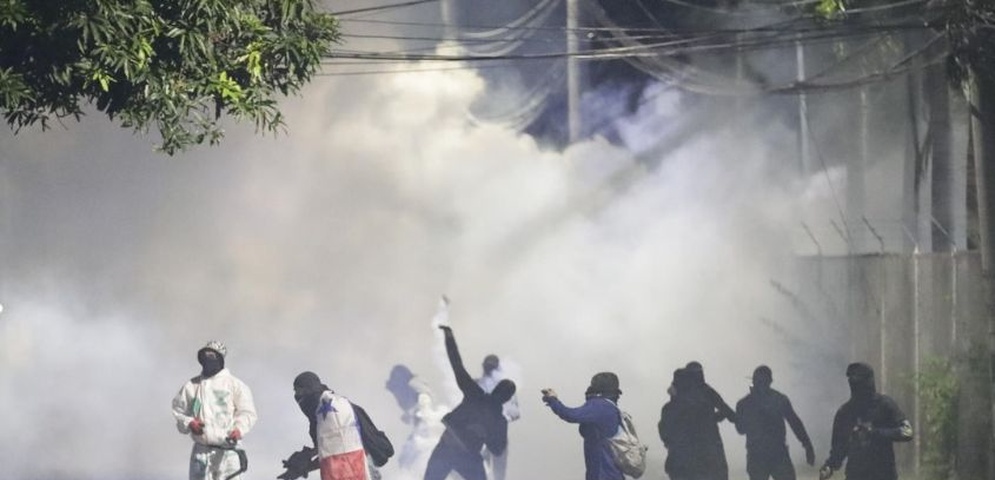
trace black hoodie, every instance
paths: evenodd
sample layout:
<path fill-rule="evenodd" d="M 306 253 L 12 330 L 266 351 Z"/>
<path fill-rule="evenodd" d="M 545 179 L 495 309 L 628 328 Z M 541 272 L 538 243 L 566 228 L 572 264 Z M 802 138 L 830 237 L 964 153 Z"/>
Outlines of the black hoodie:
<path fill-rule="evenodd" d="M 898 478 L 893 447 L 893 443 L 912 440 L 912 429 L 904 414 L 891 397 L 876 392 L 873 371 L 870 366 L 862 363 L 854 363 L 847 367 L 847 375 L 852 397 L 839 408 L 834 419 L 831 451 L 825 465 L 836 471 L 846 459 L 846 479 L 851 480 L 894 480 Z"/>

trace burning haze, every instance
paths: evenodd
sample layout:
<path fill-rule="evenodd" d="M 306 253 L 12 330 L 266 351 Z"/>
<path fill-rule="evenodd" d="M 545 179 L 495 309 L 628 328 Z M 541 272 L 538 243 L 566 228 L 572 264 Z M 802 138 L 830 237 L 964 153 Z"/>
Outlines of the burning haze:
<path fill-rule="evenodd" d="M 450 375 L 432 360 L 437 334 L 430 325 L 440 294 L 451 298 L 451 322 L 467 366 L 476 376 L 482 357 L 492 352 L 520 367 L 519 390 L 522 418 L 510 426 L 510 480 L 583 478 L 583 459 L 578 431 L 549 413 L 540 400 L 540 388 L 553 387 L 568 405 L 579 405 L 591 374 L 609 369 L 621 376 L 622 406 L 632 414 L 650 450 L 648 478 L 662 478 L 665 453 L 655 428 L 673 370 L 694 359 L 704 363 L 706 378 L 731 404 L 747 393 L 749 373 L 761 362 L 773 367 L 776 387 L 792 397 L 816 444 L 820 459 L 826 455 L 832 404 L 844 398 L 844 384 L 814 377 L 802 355 L 770 326 L 772 322 L 803 337 L 808 333 L 770 281 L 792 284 L 793 239 L 805 210 L 828 202 L 809 182 L 792 174 L 794 133 L 776 122 L 746 131 L 734 128 L 710 130 L 657 158 L 643 158 L 634 151 L 682 120 L 684 104 L 676 91 L 648 97 L 638 115 L 623 122 L 620 146 L 595 137 L 557 152 L 511 130 L 468 122 L 466 110 L 484 88 L 471 69 L 315 79 L 301 97 L 284 102 L 290 131 L 272 139 L 235 126 L 220 148 L 199 148 L 174 158 L 154 154 L 145 140 L 94 115 L 56 130 L 3 134 L 0 194 L 0 303 L 0 462 L 8 479 L 153 479 L 185 477 L 190 440 L 176 431 L 169 403 L 185 380 L 199 372 L 194 353 L 210 338 L 228 343 L 227 367 L 253 389 L 260 421 L 246 437 L 251 479 L 273 478 L 281 471 L 279 460 L 309 442 L 305 420 L 292 399 L 291 381 L 301 370 L 314 370 L 331 387 L 366 408 L 399 447 L 408 433 L 385 383 L 392 366 L 403 362 L 441 394 Z M 743 439 L 727 423 L 721 427 L 734 479 L 744 473 Z M 390 463 L 385 478 L 401 478 Z M 789 438 L 796 461 L 801 448 Z"/>

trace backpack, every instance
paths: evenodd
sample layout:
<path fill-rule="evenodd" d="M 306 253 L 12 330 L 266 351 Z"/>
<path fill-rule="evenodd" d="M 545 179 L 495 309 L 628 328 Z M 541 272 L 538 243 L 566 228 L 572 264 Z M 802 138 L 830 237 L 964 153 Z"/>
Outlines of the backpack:
<path fill-rule="evenodd" d="M 393 456 L 394 452 L 392 444 L 386 434 L 375 426 L 371 419 L 364 409 L 353 404 L 353 406 L 359 426 L 363 447 L 376 467 L 382 467 Z"/>
<path fill-rule="evenodd" d="M 620 424 L 615 434 L 607 439 L 615 465 L 626 475 L 637 478 L 642 476 L 646 468 L 646 454 L 648 447 L 641 443 L 637 435 L 631 416 L 626 412 L 619 410 Z"/>

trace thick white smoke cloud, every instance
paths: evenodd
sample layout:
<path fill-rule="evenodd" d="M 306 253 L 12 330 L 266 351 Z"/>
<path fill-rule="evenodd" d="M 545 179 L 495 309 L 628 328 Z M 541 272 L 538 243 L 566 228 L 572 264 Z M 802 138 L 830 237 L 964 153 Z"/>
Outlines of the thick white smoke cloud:
<path fill-rule="evenodd" d="M 440 293 L 452 298 L 452 325 L 472 374 L 485 354 L 496 353 L 520 365 L 526 381 L 518 391 L 524 418 L 511 426 L 509 479 L 583 477 L 580 435 L 541 406 L 538 389 L 554 386 L 567 404 L 577 405 L 592 373 L 610 369 L 621 376 L 624 405 L 651 447 L 651 478 L 661 478 L 665 453 L 654 431 L 672 371 L 693 359 L 704 363 L 707 380 L 732 404 L 747 392 L 747 378 L 755 365 L 767 362 L 775 371 L 775 385 L 793 397 L 819 448 L 829 414 L 803 401 L 825 392 L 797 369 L 793 351 L 759 319 L 791 319 L 770 279 L 791 280 L 792 245 L 805 187 L 783 172 L 785 131 L 776 125 L 749 132 L 721 130 L 698 136 L 664 158 L 645 163 L 626 149 L 595 138 L 560 153 L 542 148 L 531 139 L 497 127 L 471 125 L 464 115 L 482 83 L 468 71 L 318 79 L 300 98 L 286 103 L 290 134 L 272 140 L 236 128 L 222 146 L 167 159 L 149 152 L 146 143 L 94 116 L 64 131 L 28 132 L 4 139 L 2 213 L 4 259 L 0 322 L 0 460 L 9 478 L 177 478 L 185 475 L 189 440 L 175 432 L 168 403 L 186 378 L 198 373 L 194 352 L 211 337 L 229 343 L 229 368 L 253 388 L 260 414 L 259 426 L 247 435 L 252 479 L 274 478 L 282 458 L 308 441 L 305 421 L 292 400 L 291 381 L 302 370 L 315 370 L 328 385 L 364 406 L 399 446 L 407 434 L 384 383 L 393 364 L 404 363 L 441 393 L 446 374 L 433 364 L 431 319 Z M 722 427 L 734 474 L 742 471 L 742 438 Z M 672 109 L 669 118 L 680 119 L 678 92 L 648 103 L 647 108 Z M 626 134 L 633 146 L 650 141 L 654 132 L 634 121 Z"/>

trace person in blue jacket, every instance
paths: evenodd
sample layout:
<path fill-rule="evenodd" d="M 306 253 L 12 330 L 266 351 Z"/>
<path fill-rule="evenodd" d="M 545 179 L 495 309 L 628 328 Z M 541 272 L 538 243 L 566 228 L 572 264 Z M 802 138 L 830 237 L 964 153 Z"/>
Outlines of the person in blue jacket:
<path fill-rule="evenodd" d="M 620 424 L 620 416 L 617 404 L 621 392 L 617 375 L 610 372 L 601 372 L 592 377 L 590 385 L 585 392 L 586 400 L 584 404 L 575 408 L 567 407 L 559 400 L 555 391 L 550 388 L 542 390 L 542 399 L 557 416 L 570 423 L 579 423 L 579 431 L 584 441 L 584 454 L 586 470 L 585 480 L 623 480 L 623 473 L 615 464 L 607 439 L 615 434 Z"/>

